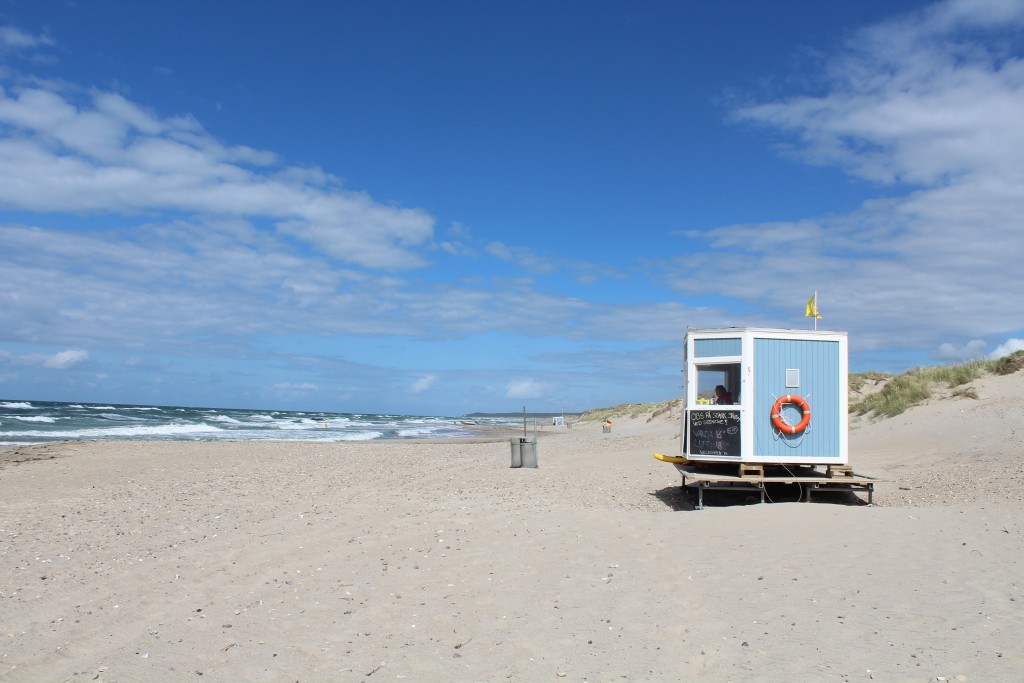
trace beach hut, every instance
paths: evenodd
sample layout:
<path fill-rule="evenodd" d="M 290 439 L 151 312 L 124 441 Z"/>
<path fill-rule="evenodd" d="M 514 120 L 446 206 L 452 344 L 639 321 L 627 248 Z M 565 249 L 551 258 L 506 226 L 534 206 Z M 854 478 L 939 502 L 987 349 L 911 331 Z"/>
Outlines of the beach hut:
<path fill-rule="evenodd" d="M 848 348 L 846 332 L 749 328 L 688 329 L 684 342 L 684 410 L 681 415 L 681 459 L 691 463 L 748 463 L 766 465 L 845 466 L 848 462 L 848 428 L 847 403 Z"/>

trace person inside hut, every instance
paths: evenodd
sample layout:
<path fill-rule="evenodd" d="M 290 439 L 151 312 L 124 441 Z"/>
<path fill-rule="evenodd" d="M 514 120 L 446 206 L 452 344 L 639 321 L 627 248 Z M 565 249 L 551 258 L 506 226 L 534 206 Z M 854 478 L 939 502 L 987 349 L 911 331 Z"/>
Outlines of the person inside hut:
<path fill-rule="evenodd" d="M 731 394 L 727 391 L 723 385 L 717 385 L 715 388 L 716 397 L 715 402 L 716 405 L 733 405 L 733 400 Z"/>

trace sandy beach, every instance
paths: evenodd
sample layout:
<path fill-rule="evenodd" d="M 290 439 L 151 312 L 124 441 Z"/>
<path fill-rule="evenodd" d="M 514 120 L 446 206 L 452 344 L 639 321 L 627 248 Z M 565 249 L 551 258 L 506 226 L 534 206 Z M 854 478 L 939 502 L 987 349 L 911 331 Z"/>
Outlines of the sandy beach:
<path fill-rule="evenodd" d="M 616 420 L 610 434 L 594 423 L 540 431 L 537 469 L 512 469 L 506 433 L 468 441 L 308 443 L 276 442 L 80 442 L 9 449 L 0 455 L 0 681 L 505 681 L 831 680 L 950 681 L 1024 681 L 1024 465 L 1024 377 L 988 377 L 973 383 L 979 398 L 935 401 L 886 421 L 855 420 L 851 429 L 851 461 L 858 472 L 882 478 L 872 507 L 843 495 L 768 505 L 717 504 L 696 512 L 673 467 L 652 458 L 652 452 L 678 452 L 678 424 L 669 415 Z"/>

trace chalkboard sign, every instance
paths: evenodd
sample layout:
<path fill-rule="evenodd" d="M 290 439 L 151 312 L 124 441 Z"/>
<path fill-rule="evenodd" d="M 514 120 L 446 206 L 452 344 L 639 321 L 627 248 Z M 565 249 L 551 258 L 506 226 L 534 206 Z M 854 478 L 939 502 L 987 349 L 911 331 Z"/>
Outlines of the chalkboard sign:
<path fill-rule="evenodd" d="M 688 453 L 693 455 L 741 457 L 740 433 L 740 410 L 690 410 L 689 415 L 688 444 Z"/>

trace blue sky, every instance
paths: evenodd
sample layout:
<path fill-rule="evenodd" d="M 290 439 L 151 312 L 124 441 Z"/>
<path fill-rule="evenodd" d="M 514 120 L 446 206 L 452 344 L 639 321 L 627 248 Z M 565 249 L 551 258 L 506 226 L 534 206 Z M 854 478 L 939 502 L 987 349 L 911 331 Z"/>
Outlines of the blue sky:
<path fill-rule="evenodd" d="M 665 400 L 679 395 L 682 338 L 687 327 L 810 327 L 803 304 L 817 289 L 825 328 L 849 332 L 852 370 L 887 370 L 1001 354 L 1024 347 L 1024 60 L 1024 0 L 696 2 L 199 2 L 0 0 L 0 398 L 457 415 L 471 411 L 571 411 L 620 403 Z"/>

